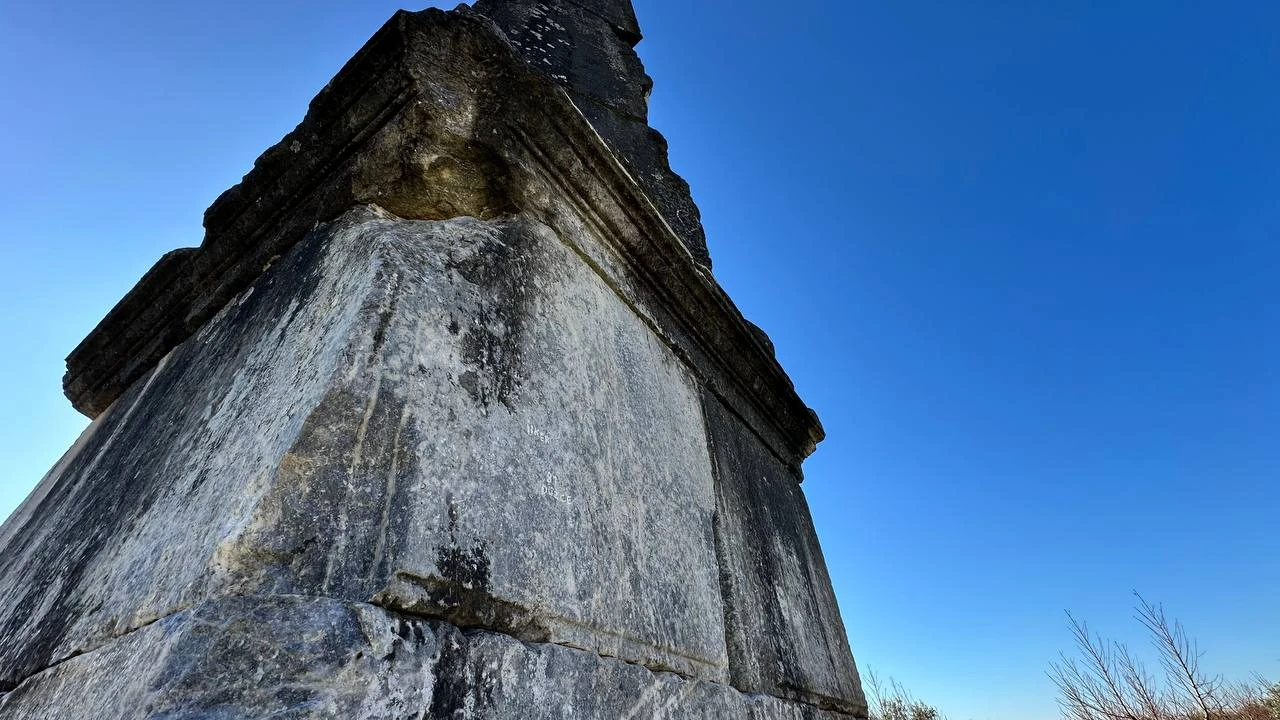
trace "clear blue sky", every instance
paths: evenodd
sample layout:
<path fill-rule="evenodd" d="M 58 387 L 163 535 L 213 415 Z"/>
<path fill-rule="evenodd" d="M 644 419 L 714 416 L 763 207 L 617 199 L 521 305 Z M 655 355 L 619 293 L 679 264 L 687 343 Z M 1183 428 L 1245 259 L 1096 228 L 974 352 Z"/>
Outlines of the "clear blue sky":
<path fill-rule="evenodd" d="M 1280 4 L 1273 2 L 868 2 L 845 0 L 636 0 L 647 39 L 639 48 L 656 82 L 651 113 L 702 208 L 718 277 L 748 316 L 770 332 L 799 389 L 823 418 L 829 438 L 807 465 L 807 488 L 858 662 L 899 679 L 959 720 L 1032 720 L 1057 716 L 1044 668 L 1068 640 L 1062 610 L 1072 609 L 1106 632 L 1128 633 L 1131 588 L 1163 601 L 1201 639 L 1207 665 L 1229 674 L 1280 673 L 1280 561 L 1275 530 L 1280 494 Z M 194 3 L 65 0 L 56 3 L 6 2 L 0 32 L 0 373 L 5 405 L 0 417 L 0 517 L 13 508 L 85 424 L 59 394 L 63 357 L 164 250 L 199 243 L 201 211 L 300 119 L 310 98 L 396 7 L 396 3 L 259 0 Z"/>

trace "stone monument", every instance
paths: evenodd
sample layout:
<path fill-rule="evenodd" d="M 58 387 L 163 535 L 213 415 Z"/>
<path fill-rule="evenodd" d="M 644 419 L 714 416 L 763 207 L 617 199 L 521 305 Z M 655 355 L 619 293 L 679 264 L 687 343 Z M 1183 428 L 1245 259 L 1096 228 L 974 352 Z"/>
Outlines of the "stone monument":
<path fill-rule="evenodd" d="M 862 718 L 867 707 L 799 481 L 801 463 L 823 436 L 818 420 L 796 395 L 763 333 L 747 322 L 716 283 L 689 188 L 668 166 L 664 140 L 646 124 L 649 81 L 633 48 L 641 37 L 629 0 L 477 0 L 472 7 L 397 13 L 314 99 L 304 120 L 206 211 L 202 246 L 168 252 L 70 355 L 64 390 L 92 424 L 0 530 L 0 719 L 95 718 L 705 718 Z"/>

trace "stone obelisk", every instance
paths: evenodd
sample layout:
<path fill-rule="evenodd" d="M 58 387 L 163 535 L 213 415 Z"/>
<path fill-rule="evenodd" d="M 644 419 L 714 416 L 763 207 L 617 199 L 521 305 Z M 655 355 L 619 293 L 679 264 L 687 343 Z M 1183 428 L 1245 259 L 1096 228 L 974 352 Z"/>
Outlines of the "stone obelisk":
<path fill-rule="evenodd" d="M 673 718 L 861 718 L 867 707 L 801 487 L 800 465 L 823 436 L 818 420 L 797 396 L 764 334 L 746 321 L 714 280 L 696 207 L 667 162 L 665 141 L 647 125 L 648 79 L 633 48 L 641 37 L 629 0 L 478 0 L 472 7 L 397 13 L 314 99 L 304 120 L 207 211 L 202 245 L 166 254 L 68 358 L 66 395 L 93 423 L 0 530 L 0 719 L 95 718 Z"/>

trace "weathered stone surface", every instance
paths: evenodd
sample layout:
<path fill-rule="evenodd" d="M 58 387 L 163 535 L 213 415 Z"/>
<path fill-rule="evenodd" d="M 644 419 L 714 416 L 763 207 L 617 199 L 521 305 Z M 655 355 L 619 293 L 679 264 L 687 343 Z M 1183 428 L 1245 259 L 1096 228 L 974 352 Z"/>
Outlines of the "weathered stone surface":
<path fill-rule="evenodd" d="M 848 716 L 761 695 L 743 694 L 725 685 L 695 680 L 552 644 L 522 642 L 505 635 L 482 630 L 464 631 L 447 623 L 403 616 L 372 605 L 323 599 L 280 596 L 230 598 L 183 610 L 138 630 L 108 646 L 77 657 L 33 677 L 0 701 L 0 716 L 8 720 L 75 720 L 101 718 L 172 720 L 265 717 L 301 719 L 348 718 L 352 720 L 437 718 L 455 720 L 559 720 L 571 718 L 670 720 L 839 720 Z"/>
<path fill-rule="evenodd" d="M 632 142 L 606 125 L 631 119 L 594 112 L 591 103 L 576 101 L 552 78 L 529 69 L 493 21 L 474 13 L 398 12 L 313 101 L 304 122 L 261 157 L 239 185 L 223 194 L 205 214 L 206 237 L 199 248 L 171 252 L 120 302 L 69 357 L 64 387 L 75 407 L 94 418 L 180 344 L 320 222 L 332 220 L 357 203 L 375 203 L 407 219 L 443 219 L 465 215 L 486 219 L 523 210 L 572 241 L 584 230 L 602 238 L 603 251 L 590 256 L 669 343 L 676 346 L 743 416 L 752 419 L 763 438 L 796 467 L 822 438 L 822 428 L 793 390 L 776 360 L 698 260 L 694 247 L 678 233 L 659 191 L 644 185 L 651 174 L 628 171 L 620 156 L 666 153 L 660 137 L 644 126 Z M 676 177 L 669 191 L 686 195 Z M 678 216 L 697 219 L 691 205 Z"/>
<path fill-rule="evenodd" d="M 640 38 L 634 18 L 620 18 L 622 2 L 594 3 L 570 0 L 478 0 L 472 5 L 476 12 L 493 19 L 528 65 L 574 94 L 589 98 L 624 115 L 643 120 L 647 118 L 647 98 L 652 88 L 652 82 L 633 48 Z"/>
<path fill-rule="evenodd" d="M 331 600 L 281 596 L 231 598 L 184 609 L 130 633 L 104 647 L 76 657 L 29 678 L 0 702 L 0 717 L 8 719 L 157 718 L 242 718 L 265 717 L 318 718 L 373 718 L 416 717 L 431 706 L 434 674 L 444 646 L 462 640 L 462 633 L 442 625 L 439 635 L 431 624 L 401 619 L 372 606 Z"/>
<path fill-rule="evenodd" d="M 733 684 L 739 689 L 792 698 L 853 713 L 865 712 L 865 700 L 807 504 L 795 476 L 753 436 L 750 429 L 709 392 L 705 399 L 706 424 L 716 467 L 717 491 L 716 536 L 725 612 L 725 625 Z"/>
<path fill-rule="evenodd" d="M 696 262 L 709 268 L 711 264 L 700 214 L 686 182 L 670 168 L 666 140 L 648 125 L 648 98 L 653 84 L 634 49 L 641 36 L 629 0 L 477 0 L 473 9 L 495 20 L 529 67 L 545 75 L 566 89 L 575 104 L 612 148 L 660 210 L 664 218 L 688 248 Z"/>
<path fill-rule="evenodd" d="M 300 245 L 100 419 L 4 530 L 6 550 L 0 560 L 0 682 L 17 678 L 214 593 L 306 594 L 364 600 L 536 640 L 571 644 L 653 667 L 718 680 L 728 677 L 711 520 L 715 505 L 706 441 L 688 429 L 702 426 L 697 391 L 688 372 L 602 281 L 544 226 L 529 220 L 404 221 L 370 210 L 357 210 Z M 49 586 L 21 581 L 40 576 Z"/>
<path fill-rule="evenodd" d="M 397 14 L 314 100 L 305 120 L 206 212 L 204 244 L 167 254 L 69 357 L 65 391 L 95 421 L 0 530 L 0 718 L 107 717 L 757 718 L 763 720 L 865 717 L 865 703 L 799 483 L 801 463 L 823 436 L 820 424 L 795 393 L 765 334 L 745 320 L 710 275 L 689 190 L 667 167 L 665 142 L 644 121 L 648 80 L 632 48 L 640 34 L 627 0 L 478 0 L 475 9 Z"/>

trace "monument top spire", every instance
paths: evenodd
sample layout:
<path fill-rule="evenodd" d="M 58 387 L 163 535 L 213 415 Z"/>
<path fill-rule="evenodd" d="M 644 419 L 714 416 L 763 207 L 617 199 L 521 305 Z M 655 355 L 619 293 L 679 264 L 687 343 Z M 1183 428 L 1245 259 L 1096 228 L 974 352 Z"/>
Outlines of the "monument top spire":
<path fill-rule="evenodd" d="M 554 80 L 571 92 L 632 118 L 643 120 L 647 118 L 647 96 L 652 84 L 633 48 L 640 41 L 640 32 L 629 0 L 477 0 L 472 8 L 496 23 L 529 66 Z"/>

